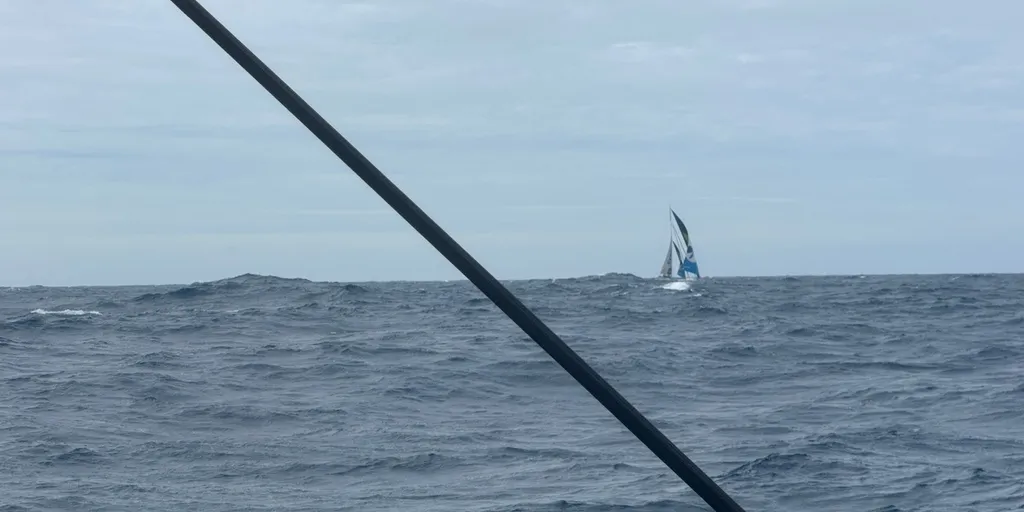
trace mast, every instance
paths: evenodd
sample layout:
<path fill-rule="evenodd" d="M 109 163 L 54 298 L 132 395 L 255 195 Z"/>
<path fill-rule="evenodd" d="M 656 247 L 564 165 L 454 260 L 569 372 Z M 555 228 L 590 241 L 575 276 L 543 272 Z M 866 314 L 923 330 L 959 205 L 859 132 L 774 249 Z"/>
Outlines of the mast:
<path fill-rule="evenodd" d="M 674 244 L 674 233 L 671 215 L 671 207 L 669 204 L 669 226 L 670 236 L 668 249 L 659 274 L 660 277 L 671 277 L 673 273 L 673 253 L 672 255 Z"/>

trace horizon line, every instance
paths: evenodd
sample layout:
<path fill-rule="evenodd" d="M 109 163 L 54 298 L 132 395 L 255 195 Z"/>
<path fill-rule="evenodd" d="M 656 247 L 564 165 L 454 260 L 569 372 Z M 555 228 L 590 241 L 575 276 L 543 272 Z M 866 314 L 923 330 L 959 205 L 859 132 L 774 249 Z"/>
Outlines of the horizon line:
<path fill-rule="evenodd" d="M 304 281 L 323 284 L 355 284 L 418 283 L 449 283 L 470 282 L 465 277 L 450 279 L 402 279 L 380 280 L 317 280 L 296 276 L 284 276 L 247 272 L 236 275 L 212 280 L 184 282 L 100 284 L 52 284 L 6 285 L 0 284 L 0 288 L 12 289 L 29 288 L 103 288 L 188 286 L 228 281 L 246 277 L 253 277 Z M 931 276 L 935 277 L 946 276 L 952 277 L 963 276 L 1005 276 L 1022 275 L 1024 272 L 965 272 L 959 273 L 937 272 L 920 272 L 918 273 L 873 273 L 765 274 L 760 275 L 744 274 L 705 276 L 698 280 L 768 279 L 789 278 L 847 278 Z M 602 274 L 594 274 L 574 276 L 546 277 L 536 277 L 505 279 L 495 277 L 502 282 L 553 281 L 604 277 L 611 275 L 625 275 L 647 280 L 664 279 L 657 276 L 646 277 L 626 272 L 607 272 Z"/>

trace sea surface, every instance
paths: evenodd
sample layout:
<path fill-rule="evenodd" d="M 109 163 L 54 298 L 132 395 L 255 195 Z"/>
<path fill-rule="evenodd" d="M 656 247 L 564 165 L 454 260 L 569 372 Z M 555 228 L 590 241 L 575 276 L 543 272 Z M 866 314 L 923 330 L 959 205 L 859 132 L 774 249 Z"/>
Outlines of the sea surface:
<path fill-rule="evenodd" d="M 0 289 L 0 511 L 157 511 L 302 510 L 471 511 L 695 511 L 709 508 L 551 359 L 467 282 L 323 283 L 250 274 L 214 282 L 175 286 Z M 510 282 L 511 289 L 748 511 L 1003 511 L 1024 509 L 1024 275 L 888 276 L 705 279 L 690 286 L 615 274 L 583 278 Z"/>

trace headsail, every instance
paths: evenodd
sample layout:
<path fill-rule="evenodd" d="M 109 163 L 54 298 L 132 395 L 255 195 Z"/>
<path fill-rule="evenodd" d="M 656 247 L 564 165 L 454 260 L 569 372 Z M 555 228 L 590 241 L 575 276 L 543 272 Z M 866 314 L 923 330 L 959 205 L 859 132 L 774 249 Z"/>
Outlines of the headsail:
<path fill-rule="evenodd" d="M 686 277 L 686 274 L 691 274 L 696 278 L 700 278 L 700 274 L 692 245 L 687 247 L 686 257 L 681 260 L 681 263 L 679 273 L 680 277 Z"/>
<path fill-rule="evenodd" d="M 684 246 L 689 248 L 691 245 L 689 237 L 688 231 L 683 222 L 678 216 L 675 212 L 670 209 L 671 214 L 675 221 L 679 231 L 684 243 Z"/>
<path fill-rule="evenodd" d="M 686 279 L 691 277 L 700 278 L 700 274 L 687 228 L 677 214 L 670 207 L 670 247 L 661 271 L 661 277 L 667 277 L 671 275 L 673 252 L 680 263 L 675 273 L 678 277 Z M 677 234 L 681 244 L 676 241 Z M 681 249 L 680 245 L 685 248 L 685 252 Z"/>

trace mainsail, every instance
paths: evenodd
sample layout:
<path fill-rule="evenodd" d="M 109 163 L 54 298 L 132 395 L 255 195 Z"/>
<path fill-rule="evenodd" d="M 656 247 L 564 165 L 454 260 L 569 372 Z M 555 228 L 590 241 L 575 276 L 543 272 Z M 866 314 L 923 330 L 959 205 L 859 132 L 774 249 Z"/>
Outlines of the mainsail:
<path fill-rule="evenodd" d="M 663 278 L 672 276 L 673 258 L 673 251 L 679 263 L 675 275 L 683 279 L 700 278 L 699 270 L 687 228 L 677 214 L 670 207 L 670 246 L 660 273 Z M 685 255 L 679 246 L 685 247 Z"/>
<path fill-rule="evenodd" d="M 673 260 L 672 255 L 672 251 L 674 246 L 674 242 L 670 240 L 669 248 L 662 266 L 660 274 L 661 277 L 670 277 L 672 273 Z"/>

